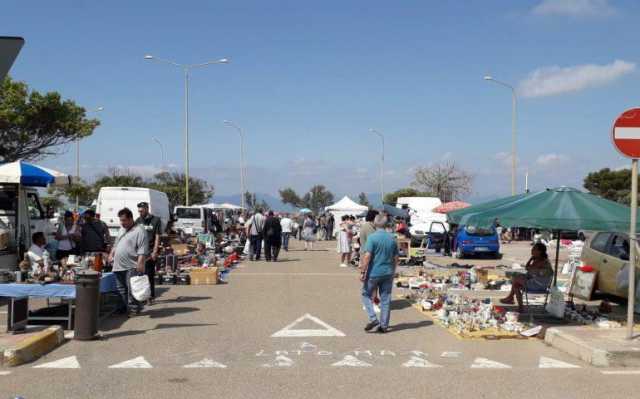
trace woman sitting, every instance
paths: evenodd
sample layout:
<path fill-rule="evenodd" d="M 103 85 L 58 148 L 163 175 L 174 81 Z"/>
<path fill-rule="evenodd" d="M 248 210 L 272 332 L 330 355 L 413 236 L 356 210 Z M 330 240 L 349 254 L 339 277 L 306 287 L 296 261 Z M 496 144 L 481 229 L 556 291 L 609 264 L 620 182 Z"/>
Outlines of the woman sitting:
<path fill-rule="evenodd" d="M 548 258 L 547 249 L 545 245 L 541 243 L 537 243 L 533 247 L 531 252 L 532 256 L 526 265 L 526 274 L 512 277 L 512 286 L 510 294 L 499 301 L 503 304 L 514 304 L 514 296 L 517 301 L 520 313 L 523 311 L 523 301 L 522 303 L 523 292 L 526 286 L 527 291 L 533 293 L 545 293 L 553 277 L 553 271 Z"/>

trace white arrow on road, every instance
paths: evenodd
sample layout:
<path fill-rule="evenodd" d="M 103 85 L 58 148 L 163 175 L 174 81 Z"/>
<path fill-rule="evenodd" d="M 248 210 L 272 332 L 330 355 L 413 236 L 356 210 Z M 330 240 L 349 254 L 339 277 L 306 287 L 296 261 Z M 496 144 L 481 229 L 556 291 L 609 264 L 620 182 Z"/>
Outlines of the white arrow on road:
<path fill-rule="evenodd" d="M 471 366 L 471 368 L 479 368 L 486 369 L 484 368 L 499 369 L 508 369 L 512 368 L 511 366 L 495 361 L 490 360 L 485 358 L 476 358 L 474 362 Z"/>
<path fill-rule="evenodd" d="M 36 366 L 32 368 L 46 368 L 67 369 L 79 369 L 80 365 L 78 361 L 76 356 L 72 356 L 61 359 Z"/>
<path fill-rule="evenodd" d="M 334 367 L 372 367 L 372 365 L 366 362 L 362 361 L 351 355 L 346 355 L 343 360 L 337 362 L 331 365 Z"/>
<path fill-rule="evenodd" d="M 425 359 L 417 356 L 412 356 L 410 360 L 403 364 L 403 367 L 410 368 L 438 368 L 443 366 L 432 363 Z"/>
<path fill-rule="evenodd" d="M 580 368 L 580 366 L 568 363 L 558 360 L 546 357 L 540 357 L 539 364 L 539 368 L 543 369 L 548 368 Z"/>
<path fill-rule="evenodd" d="M 273 334 L 272 337 L 276 338 L 281 337 L 345 337 L 344 333 L 331 326 L 325 322 L 307 313 L 296 320 L 279 331 Z M 294 329 L 295 326 L 305 321 L 305 320 L 309 320 L 323 328 L 320 329 Z"/>
<path fill-rule="evenodd" d="M 263 364 L 263 367 L 271 368 L 274 367 L 290 367 L 294 365 L 294 361 L 291 359 L 283 355 L 280 355 L 276 357 L 274 361 L 269 363 Z"/>
<path fill-rule="evenodd" d="M 136 369 L 148 369 L 154 367 L 142 356 L 141 356 L 113 365 L 109 366 L 110 369 L 135 368 Z"/>
<path fill-rule="evenodd" d="M 227 368 L 227 366 L 211 359 L 205 358 L 203 360 L 183 366 L 183 368 Z"/>

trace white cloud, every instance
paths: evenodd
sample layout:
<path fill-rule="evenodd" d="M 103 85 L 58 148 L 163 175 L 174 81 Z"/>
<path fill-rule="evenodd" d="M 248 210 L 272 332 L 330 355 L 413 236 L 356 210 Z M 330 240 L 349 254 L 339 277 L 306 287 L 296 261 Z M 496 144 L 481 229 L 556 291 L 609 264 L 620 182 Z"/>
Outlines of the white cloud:
<path fill-rule="evenodd" d="M 594 17 L 609 16 L 615 14 L 616 10 L 609 2 L 609 0 L 543 0 L 531 10 L 534 15 L 554 15 L 574 17 Z"/>
<path fill-rule="evenodd" d="M 552 166 L 564 163 L 568 161 L 569 157 L 563 154 L 550 153 L 548 154 L 544 154 L 539 156 L 536 160 L 536 164 L 540 166 Z"/>
<path fill-rule="evenodd" d="M 441 159 L 442 161 L 446 161 L 454 159 L 453 158 L 453 153 L 451 152 L 444 152 L 446 153 L 442 154 Z"/>
<path fill-rule="evenodd" d="M 523 97 L 540 97 L 558 95 L 582 90 L 607 84 L 635 70 L 636 64 L 616 59 L 613 63 L 604 65 L 588 64 L 566 67 L 552 66 L 539 68 L 530 73 L 525 79 L 520 82 L 518 90 Z"/>
<path fill-rule="evenodd" d="M 502 164 L 502 165 L 511 167 L 512 165 L 512 157 L 511 153 L 507 152 L 497 152 L 493 157 L 494 160 Z M 516 161 L 519 161 L 518 157 L 516 157 Z"/>

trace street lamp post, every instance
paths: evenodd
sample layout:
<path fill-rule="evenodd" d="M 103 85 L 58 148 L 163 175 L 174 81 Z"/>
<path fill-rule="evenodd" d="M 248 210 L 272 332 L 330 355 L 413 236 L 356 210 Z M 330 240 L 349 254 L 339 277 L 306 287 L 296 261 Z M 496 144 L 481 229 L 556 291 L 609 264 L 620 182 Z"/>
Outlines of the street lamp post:
<path fill-rule="evenodd" d="M 381 200 L 381 204 L 384 205 L 384 171 L 385 149 L 385 142 L 384 135 L 376 130 L 371 128 L 369 131 L 374 134 L 381 138 L 381 152 L 380 175 L 380 182 Z"/>
<path fill-rule="evenodd" d="M 517 167 L 516 148 L 517 126 L 517 100 L 516 91 L 514 87 L 509 84 L 495 79 L 491 76 L 485 76 L 484 79 L 498 84 L 506 87 L 511 90 L 512 96 L 512 150 L 511 154 L 512 160 L 512 174 L 511 181 L 512 195 L 516 195 L 516 173 Z"/>
<path fill-rule="evenodd" d="M 244 133 L 242 129 L 237 125 L 233 122 L 229 120 L 225 120 L 224 124 L 237 130 L 239 134 L 240 138 L 240 178 L 241 200 L 241 206 L 244 211 L 245 205 L 245 198 L 246 186 L 245 188 L 246 180 L 245 160 L 244 137 Z"/>
<path fill-rule="evenodd" d="M 159 145 L 161 151 L 162 163 L 161 168 L 163 172 L 165 171 L 166 163 L 166 155 L 164 146 L 161 141 L 157 138 L 156 137 L 152 137 L 152 140 Z"/>
<path fill-rule="evenodd" d="M 79 138 L 77 139 L 76 140 L 76 184 L 80 184 L 80 138 Z M 101 106 L 93 110 L 86 112 L 89 113 L 97 113 L 103 111 L 104 108 Z M 76 195 L 76 199 L 75 208 L 76 212 L 79 212 L 79 194 Z"/>
<path fill-rule="evenodd" d="M 168 60 L 156 57 L 152 55 L 145 55 L 143 59 L 151 60 L 172 65 L 183 69 L 184 75 L 184 88 L 185 92 L 184 111 L 184 124 L 185 146 L 185 205 L 189 206 L 189 156 L 189 109 L 189 74 L 191 69 L 216 64 L 225 64 L 229 63 L 229 59 L 225 58 L 198 64 L 181 64 Z"/>

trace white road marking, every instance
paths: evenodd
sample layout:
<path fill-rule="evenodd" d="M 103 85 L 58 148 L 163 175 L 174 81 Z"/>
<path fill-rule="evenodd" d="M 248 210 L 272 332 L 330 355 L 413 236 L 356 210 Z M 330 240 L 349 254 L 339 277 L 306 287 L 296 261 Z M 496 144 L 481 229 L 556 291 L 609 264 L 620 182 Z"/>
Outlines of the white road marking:
<path fill-rule="evenodd" d="M 546 357 L 540 357 L 539 364 L 539 368 L 543 369 L 554 368 L 580 368 L 580 366 L 568 363 L 558 360 Z"/>
<path fill-rule="evenodd" d="M 262 367 L 272 368 L 273 367 L 290 367 L 294 365 L 294 361 L 286 356 L 281 355 L 276 357 L 274 361 L 269 363 L 263 364 Z"/>
<path fill-rule="evenodd" d="M 640 375 L 640 370 L 602 370 L 601 373 L 605 375 Z"/>
<path fill-rule="evenodd" d="M 306 342 L 303 342 L 300 346 L 300 350 L 304 352 L 314 352 L 317 350 L 317 346 Z"/>
<path fill-rule="evenodd" d="M 273 334 L 272 337 L 276 338 L 281 337 L 345 337 L 345 334 L 314 316 L 307 313 L 279 331 Z M 309 320 L 324 328 L 322 329 L 294 329 L 295 326 L 306 320 Z"/>
<path fill-rule="evenodd" d="M 346 355 L 343 360 L 337 362 L 332 364 L 333 367 L 372 367 L 372 365 L 366 362 L 362 361 L 351 355 Z"/>
<path fill-rule="evenodd" d="M 142 356 L 134 358 L 108 367 L 111 369 L 131 368 L 142 369 L 148 369 L 154 367 Z"/>
<path fill-rule="evenodd" d="M 444 353 L 443 351 L 440 357 L 445 358 L 458 358 L 461 356 L 461 352 L 449 352 L 445 351 Z"/>
<path fill-rule="evenodd" d="M 7 376 L 11 374 L 11 371 L 0 371 L 0 376 Z"/>
<path fill-rule="evenodd" d="M 35 368 L 44 368 L 65 369 L 79 369 L 80 365 L 78 361 L 76 356 L 72 356 L 61 359 L 32 367 Z"/>
<path fill-rule="evenodd" d="M 423 358 L 416 356 L 412 356 L 410 360 L 403 364 L 403 367 L 410 368 L 438 368 L 443 366 L 439 365 L 430 362 Z"/>
<path fill-rule="evenodd" d="M 183 368 L 227 368 L 227 366 L 218 362 L 214 361 L 211 359 L 205 358 L 203 360 L 183 366 Z"/>
<path fill-rule="evenodd" d="M 486 369 L 484 368 L 497 369 L 511 369 L 512 367 L 508 365 L 495 361 L 490 360 L 485 358 L 476 358 L 474 362 L 471 366 L 471 368 L 479 368 Z"/>

